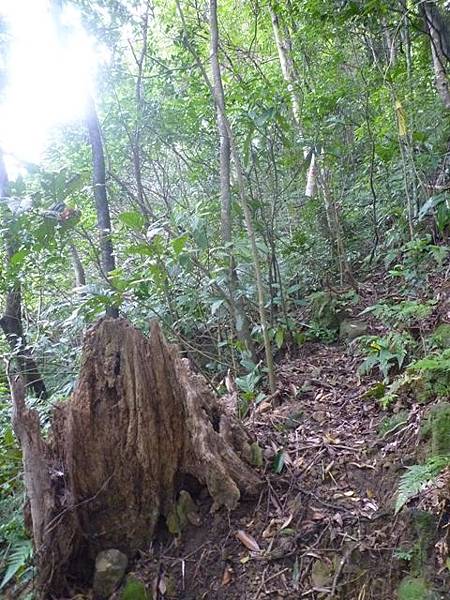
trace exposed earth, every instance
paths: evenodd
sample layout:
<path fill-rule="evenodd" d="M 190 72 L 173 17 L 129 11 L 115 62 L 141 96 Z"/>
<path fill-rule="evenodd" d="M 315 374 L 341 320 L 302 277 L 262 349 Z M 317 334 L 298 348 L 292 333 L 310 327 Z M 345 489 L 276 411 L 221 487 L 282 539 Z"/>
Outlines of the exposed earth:
<path fill-rule="evenodd" d="M 273 408 L 271 402 L 264 402 L 247 419 L 246 426 L 253 433 L 263 451 L 265 484 L 257 502 L 243 501 L 239 509 L 231 514 L 210 513 L 211 502 L 199 496 L 200 527 L 191 526 L 179 539 L 156 545 L 142 556 L 136 568 L 137 575 L 155 589 L 157 598 L 206 599 L 310 598 L 315 599 L 338 598 L 349 600 L 388 600 L 394 598 L 400 581 L 410 572 L 409 555 L 415 544 L 414 509 L 406 509 L 394 516 L 395 497 L 399 478 L 407 466 L 417 462 L 421 416 L 431 407 L 410 406 L 407 418 L 390 429 L 383 427 L 387 416 L 369 392 L 378 381 L 358 374 L 359 359 L 352 346 L 315 344 L 304 344 L 298 356 L 279 367 L 280 392 Z M 435 589 L 441 592 L 436 598 L 449 598 L 449 571 L 439 564 L 439 550 L 433 545 L 446 538 L 446 513 L 433 523 L 432 539 L 426 542 L 427 561 Z M 401 411 L 401 402 L 393 410 Z"/>

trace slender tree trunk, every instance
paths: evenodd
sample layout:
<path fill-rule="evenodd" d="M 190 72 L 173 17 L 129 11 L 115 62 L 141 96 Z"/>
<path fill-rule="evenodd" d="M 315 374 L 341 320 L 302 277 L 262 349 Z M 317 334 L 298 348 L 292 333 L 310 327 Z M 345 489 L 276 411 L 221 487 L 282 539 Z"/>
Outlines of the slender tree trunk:
<path fill-rule="evenodd" d="M 27 343 L 22 320 L 22 302 L 20 282 L 16 278 L 11 284 L 6 294 L 4 313 L 0 319 L 0 326 L 3 331 L 14 358 L 16 359 L 19 371 L 27 388 L 32 390 L 37 397 L 47 398 L 47 390 L 36 362 Z M 0 150 L 0 198 L 8 195 L 8 179 L 1 149 Z M 4 237 L 6 249 L 6 258 L 8 265 L 17 250 L 17 244 L 6 226 L 6 233 Z"/>
<path fill-rule="evenodd" d="M 346 255 L 344 240 L 344 236 L 341 225 L 338 209 L 330 183 L 331 174 L 328 170 L 322 168 L 321 173 L 320 186 L 323 196 L 324 203 L 327 222 L 338 265 L 341 285 L 345 282 L 350 284 L 356 287 L 356 283 L 349 267 Z"/>
<path fill-rule="evenodd" d="M 75 281 L 76 287 L 81 287 L 86 285 L 86 278 L 85 271 L 77 250 L 74 244 L 70 242 L 69 247 L 73 269 L 75 277 Z"/>
<path fill-rule="evenodd" d="M 250 240 L 253 258 L 258 297 L 259 314 L 263 335 L 270 390 L 273 394 L 276 389 L 276 384 L 271 344 L 269 336 L 267 320 L 265 310 L 265 297 L 260 264 L 260 260 L 250 207 L 247 201 L 245 179 L 239 154 L 226 112 L 224 94 L 220 67 L 218 59 L 219 35 L 217 13 L 217 0 L 210 0 L 211 59 L 211 64 L 214 76 L 215 85 L 212 87 L 206 72 L 202 69 L 214 99 L 230 144 L 230 149 L 236 169 L 241 205 L 243 209 L 247 232 Z M 178 8 L 180 8 L 178 0 L 177 1 Z"/>
<path fill-rule="evenodd" d="M 100 126 L 93 98 L 89 98 L 86 120 L 92 152 L 93 180 L 95 202 L 97 217 L 97 225 L 99 232 L 99 237 L 101 264 L 104 277 L 108 280 L 111 286 L 110 273 L 115 270 L 115 259 L 111 237 L 111 222 L 109 206 L 107 195 L 104 152 Z M 117 307 L 108 307 L 106 311 L 106 315 L 117 318 L 119 313 Z"/>
<path fill-rule="evenodd" d="M 305 194 L 306 197 L 314 197 L 318 186 L 320 186 L 325 205 L 325 209 L 334 247 L 337 255 L 341 280 L 345 280 L 352 285 L 356 284 L 347 260 L 344 239 L 340 219 L 329 184 L 330 172 L 318 163 L 323 162 L 323 156 L 317 157 L 314 148 L 305 148 L 303 149 L 304 159 L 310 158 Z M 271 15 L 274 37 L 278 52 L 281 70 L 290 92 L 293 116 L 299 132 L 303 135 L 303 128 L 301 118 L 300 99 L 296 90 L 298 83 L 298 77 L 292 57 L 292 44 L 289 33 L 281 24 L 273 2 L 269 2 L 269 8 Z"/>
<path fill-rule="evenodd" d="M 292 44 L 289 33 L 285 28 L 283 33 L 279 18 L 272 3 L 269 4 L 275 41 L 279 57 L 280 65 L 283 77 L 287 84 L 291 99 L 293 117 L 300 134 L 303 135 L 303 128 L 301 118 L 300 98 L 296 90 L 296 86 L 298 86 L 298 77 L 292 57 Z M 317 162 L 315 150 L 314 148 L 303 147 L 303 156 L 305 160 L 310 160 L 309 164 L 305 189 L 305 196 L 311 198 L 315 196 L 317 184 Z"/>
<path fill-rule="evenodd" d="M 243 210 L 247 233 L 250 241 L 258 298 L 258 305 L 260 321 L 263 336 L 267 370 L 269 379 L 269 386 L 272 393 L 276 391 L 276 383 L 272 351 L 265 309 L 265 296 L 260 264 L 260 260 L 253 223 L 251 211 L 247 200 L 245 178 L 239 154 L 225 108 L 223 85 L 217 97 L 214 88 L 204 67 L 202 62 L 190 43 L 188 37 L 188 30 L 182 9 L 179 0 L 175 0 L 186 36 L 189 50 L 192 54 L 221 115 L 229 138 L 231 155 L 235 165 L 236 170 L 240 201 Z M 217 57 L 219 43 L 217 13 L 217 4 L 216 0 L 210 0 L 210 13 L 211 47 L 215 49 L 211 58 L 211 66 L 216 69 L 221 81 L 220 67 Z"/>
<path fill-rule="evenodd" d="M 426 1 L 421 3 L 422 12 L 430 39 L 432 58 L 435 77 L 436 88 L 445 108 L 450 111 L 450 91 L 446 65 L 449 58 L 446 45 L 448 33 L 446 25 L 443 18 L 434 2 Z"/>
<path fill-rule="evenodd" d="M 224 117 L 221 111 L 217 109 L 217 122 L 220 141 L 220 188 L 221 210 L 221 226 L 222 240 L 228 255 L 229 267 L 228 277 L 229 305 L 231 316 L 234 321 L 237 338 L 250 354 L 253 361 L 257 360 L 254 344 L 251 336 L 249 320 L 246 314 L 243 298 L 236 298 L 236 294 L 239 284 L 233 252 L 231 247 L 232 243 L 231 189 L 230 184 L 230 172 L 231 154 L 230 141 Z M 224 96 L 217 52 L 217 39 L 211 36 L 211 59 L 214 91 L 215 97 Z"/>
<path fill-rule="evenodd" d="M 134 132 L 131 136 L 133 166 L 136 184 L 137 196 L 138 203 L 143 214 L 148 218 L 149 212 L 146 196 L 142 179 L 141 150 L 140 146 L 141 138 L 141 122 L 143 110 L 143 75 L 147 50 L 148 30 L 150 4 L 148 1 L 142 21 L 142 46 L 139 55 L 136 54 L 134 49 L 132 48 L 133 55 L 138 69 L 136 82 L 135 95 L 137 115 L 136 122 L 136 126 Z"/>

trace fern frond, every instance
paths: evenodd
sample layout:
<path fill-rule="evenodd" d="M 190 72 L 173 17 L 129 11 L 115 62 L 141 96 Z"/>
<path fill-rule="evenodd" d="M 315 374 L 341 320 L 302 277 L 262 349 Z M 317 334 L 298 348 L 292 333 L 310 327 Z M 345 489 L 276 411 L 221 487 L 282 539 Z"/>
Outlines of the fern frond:
<path fill-rule="evenodd" d="M 32 556 L 32 544 L 30 540 L 26 539 L 21 539 L 13 543 L 6 558 L 6 569 L 1 583 L 0 584 L 0 589 L 3 589 L 6 585 L 15 576 L 27 565 Z"/>
<path fill-rule="evenodd" d="M 425 463 L 421 465 L 414 465 L 408 468 L 407 472 L 403 474 L 400 480 L 395 508 L 395 513 L 398 513 L 401 509 L 409 500 L 431 484 L 435 478 L 439 475 L 444 468 L 450 464 L 450 456 L 437 456 L 431 458 Z"/>

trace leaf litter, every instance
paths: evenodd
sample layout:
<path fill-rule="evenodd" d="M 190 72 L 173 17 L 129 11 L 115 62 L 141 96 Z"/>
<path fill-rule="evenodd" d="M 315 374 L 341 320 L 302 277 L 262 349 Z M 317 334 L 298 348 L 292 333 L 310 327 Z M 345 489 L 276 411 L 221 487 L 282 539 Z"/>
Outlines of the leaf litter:
<path fill-rule="evenodd" d="M 375 378 L 358 374 L 359 360 L 350 346 L 306 343 L 295 357 L 278 366 L 277 406 L 260 404 L 244 423 L 262 449 L 263 465 L 260 470 L 266 482 L 257 503 L 243 499 L 237 511 L 211 514 L 207 493 L 196 496 L 201 525 L 187 529 L 179 539 L 163 538 L 142 556 L 138 569 L 150 581 L 156 568 L 162 569 L 171 585 L 166 585 L 166 594 L 158 593 L 158 598 L 252 600 L 260 598 L 330 600 L 337 597 L 346 600 L 393 600 L 399 582 L 409 570 L 397 549 L 413 545 L 410 512 L 394 516 L 395 495 L 406 457 L 413 457 L 419 442 L 420 413 L 426 409 L 414 407 L 404 425 L 381 438 L 376 431 L 385 414 L 378 403 L 368 392 L 379 383 Z M 442 567 L 435 577 L 437 589 L 449 589 L 448 569 Z M 447 547 L 447 541 L 441 530 L 440 548 Z"/>

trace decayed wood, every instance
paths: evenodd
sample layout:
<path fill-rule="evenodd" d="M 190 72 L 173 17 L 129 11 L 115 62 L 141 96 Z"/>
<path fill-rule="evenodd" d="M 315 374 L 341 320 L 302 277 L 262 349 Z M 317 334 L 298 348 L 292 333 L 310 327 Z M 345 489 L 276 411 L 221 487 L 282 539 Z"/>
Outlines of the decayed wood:
<path fill-rule="evenodd" d="M 13 398 L 16 409 L 16 430 L 23 447 L 26 484 L 29 495 L 42 593 L 60 590 L 68 577 L 90 576 L 95 556 L 102 549 L 117 548 L 132 558 L 137 550 L 147 547 L 160 517 L 167 517 L 173 508 L 177 494 L 183 487 L 183 476 L 192 476 L 207 487 L 216 507 L 235 508 L 242 493 L 255 494 L 261 481 L 246 461 L 250 450 L 248 437 L 239 422 L 221 412 L 219 404 L 201 376 L 192 373 L 186 360 L 181 358 L 175 348 L 167 344 L 157 324 L 153 323 L 149 339 L 123 319 L 104 319 L 87 334 L 78 385 L 70 401 L 55 413 L 52 442 L 47 444 L 41 438 L 37 416 L 25 407 L 22 389 L 15 382 Z"/>

